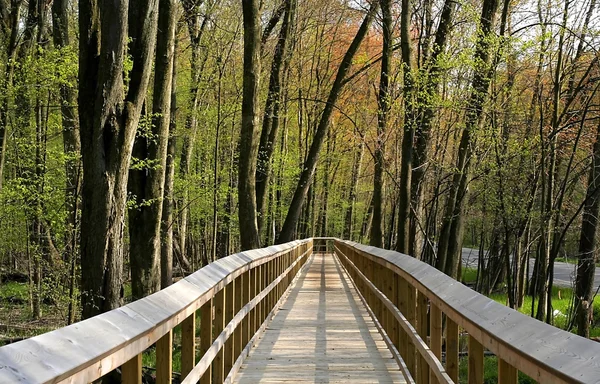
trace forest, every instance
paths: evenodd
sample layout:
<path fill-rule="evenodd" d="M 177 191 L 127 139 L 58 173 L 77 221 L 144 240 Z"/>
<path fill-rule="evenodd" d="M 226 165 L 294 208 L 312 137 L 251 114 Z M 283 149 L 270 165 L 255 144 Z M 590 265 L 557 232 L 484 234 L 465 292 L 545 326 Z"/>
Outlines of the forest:
<path fill-rule="evenodd" d="M 460 280 L 471 274 L 470 286 L 487 295 L 503 293 L 503 304 L 525 311 L 543 322 L 557 323 L 556 316 L 566 316 L 560 326 L 589 338 L 600 324 L 600 313 L 594 313 L 600 197 L 600 8 L 596 0 L 399 0 L 0 0 L 0 330 L 3 344 L 78 321 L 151 294 L 215 260 L 237 252 L 309 237 L 337 237 L 409 254 Z M 572 263 L 574 280 L 565 313 L 555 312 L 553 273 L 556 260 Z M 461 261 L 463 246 L 480 250 L 476 271 L 466 269 Z"/>

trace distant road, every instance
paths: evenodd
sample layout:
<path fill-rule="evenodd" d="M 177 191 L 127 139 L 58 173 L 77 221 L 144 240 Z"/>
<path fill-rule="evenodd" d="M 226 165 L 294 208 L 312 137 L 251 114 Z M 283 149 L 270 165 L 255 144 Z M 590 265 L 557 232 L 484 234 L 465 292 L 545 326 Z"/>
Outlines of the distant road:
<path fill-rule="evenodd" d="M 554 265 L 554 277 L 553 284 L 557 286 L 566 287 L 574 287 L 576 264 L 571 264 L 557 261 Z M 462 262 L 465 267 L 477 268 L 479 255 L 478 249 L 464 248 L 462 250 Z M 600 268 L 596 268 L 595 274 L 594 285 L 596 290 L 600 285 Z M 530 265 L 529 272 L 529 276 L 531 277 L 535 260 L 531 259 L 529 261 Z"/>

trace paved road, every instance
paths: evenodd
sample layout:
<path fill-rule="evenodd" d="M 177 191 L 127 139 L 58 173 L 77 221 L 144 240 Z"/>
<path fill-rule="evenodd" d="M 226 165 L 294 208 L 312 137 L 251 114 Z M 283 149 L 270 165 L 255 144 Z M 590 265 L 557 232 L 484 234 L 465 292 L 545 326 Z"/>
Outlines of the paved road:
<path fill-rule="evenodd" d="M 563 287 L 574 287 L 576 264 L 572 264 L 556 261 L 554 267 L 554 284 Z M 476 268 L 478 263 L 479 251 L 475 249 L 463 248 L 462 251 L 462 261 L 464 266 L 469 267 Z M 600 268 L 596 268 L 594 283 L 596 290 L 600 285 Z M 533 269 L 534 260 L 530 258 L 529 263 L 530 263 L 529 274 L 531 276 Z"/>

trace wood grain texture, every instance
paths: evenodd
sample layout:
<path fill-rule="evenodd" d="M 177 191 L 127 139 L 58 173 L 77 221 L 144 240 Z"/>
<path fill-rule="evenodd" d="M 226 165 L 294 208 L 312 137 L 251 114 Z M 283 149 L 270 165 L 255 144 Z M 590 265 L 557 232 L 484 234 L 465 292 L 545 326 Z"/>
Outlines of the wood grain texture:
<path fill-rule="evenodd" d="M 139 354 L 127 362 L 122 366 L 122 384 L 142 384 L 142 354 Z"/>
<path fill-rule="evenodd" d="M 195 349 L 196 315 L 195 313 L 187 317 L 182 323 L 181 346 L 181 374 L 183 378 L 192 370 L 195 364 Z"/>
<path fill-rule="evenodd" d="M 310 265 L 307 273 L 299 277 L 298 281 L 243 365 L 234 382 L 245 383 L 276 382 L 321 382 L 394 383 L 405 383 L 404 379 L 379 333 L 375 328 L 365 309 L 356 297 L 351 283 L 341 274 L 342 268 L 330 255 L 315 254 L 309 261 Z"/>
<path fill-rule="evenodd" d="M 513 310 L 474 291 L 432 267 L 412 257 L 395 252 L 367 246 L 344 240 L 336 240 L 336 246 L 341 247 L 352 248 L 370 260 L 383 265 L 397 273 L 420 291 L 450 319 L 479 341 L 487 349 L 504 359 L 509 364 L 539 382 L 548 383 L 600 383 L 600 362 L 597 358 L 600 354 L 600 344 L 556 328 Z"/>
<path fill-rule="evenodd" d="M 483 384 L 484 380 L 484 349 L 481 343 L 478 342 L 473 336 L 469 335 L 468 340 L 468 382 L 472 384 Z"/>
<path fill-rule="evenodd" d="M 172 362 L 173 342 L 172 331 L 168 332 L 156 342 L 156 384 L 171 384 L 172 380 Z"/>

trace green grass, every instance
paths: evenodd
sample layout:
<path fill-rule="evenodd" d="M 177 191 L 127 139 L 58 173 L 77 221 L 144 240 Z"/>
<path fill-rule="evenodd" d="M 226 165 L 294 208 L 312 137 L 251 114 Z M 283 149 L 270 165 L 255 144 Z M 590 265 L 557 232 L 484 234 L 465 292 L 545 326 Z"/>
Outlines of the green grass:
<path fill-rule="evenodd" d="M 474 283 L 476 282 L 477 274 L 477 268 L 462 267 L 461 277 L 461 281 L 465 284 L 469 284 Z"/>
<path fill-rule="evenodd" d="M 6 282 L 0 285 L 0 299 L 8 301 L 13 301 L 20 300 L 26 303 L 29 299 L 29 288 L 27 283 L 10 282 Z"/>
<path fill-rule="evenodd" d="M 493 356 L 486 356 L 484 359 L 484 384 L 494 384 L 498 383 L 498 364 L 497 357 Z M 468 357 L 461 357 L 459 364 L 459 383 L 468 383 Z M 518 380 L 519 384 L 533 384 L 537 382 L 535 381 L 523 373 L 519 372 L 518 375 Z"/>

